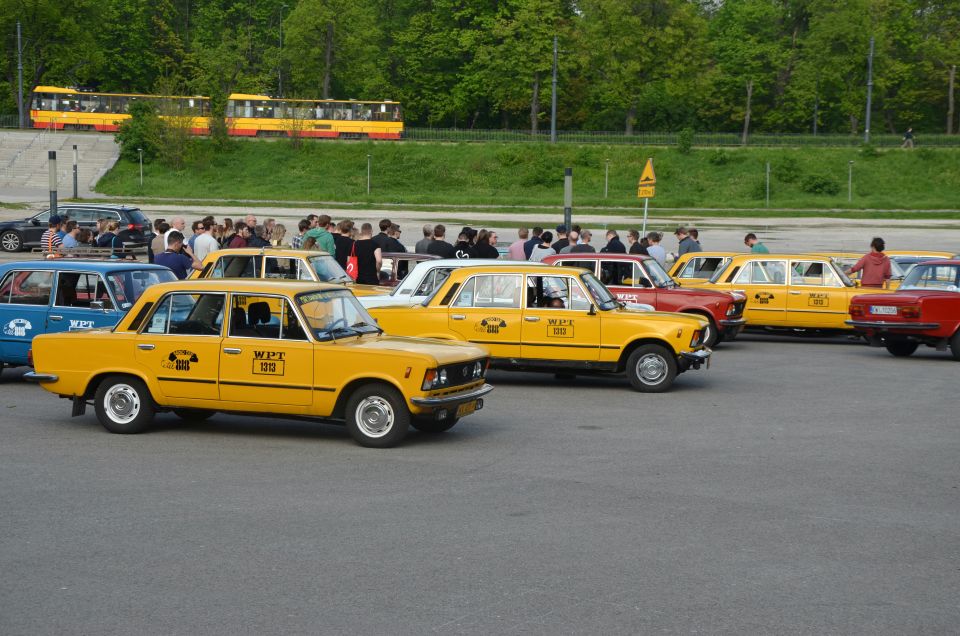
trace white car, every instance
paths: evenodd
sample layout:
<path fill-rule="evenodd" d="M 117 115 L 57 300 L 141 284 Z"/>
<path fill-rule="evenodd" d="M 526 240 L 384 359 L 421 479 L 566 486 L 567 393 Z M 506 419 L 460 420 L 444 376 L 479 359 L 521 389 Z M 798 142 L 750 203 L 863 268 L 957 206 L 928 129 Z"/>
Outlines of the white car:
<path fill-rule="evenodd" d="M 452 270 L 463 267 L 480 266 L 516 266 L 516 262 L 512 261 L 489 259 L 436 259 L 419 262 L 397 286 L 389 294 L 357 297 L 361 304 L 366 308 L 373 308 L 394 305 L 410 305 L 421 303 L 431 296 L 438 287 L 442 285 Z M 629 303 L 627 307 L 648 311 L 655 310 L 649 304 Z"/>

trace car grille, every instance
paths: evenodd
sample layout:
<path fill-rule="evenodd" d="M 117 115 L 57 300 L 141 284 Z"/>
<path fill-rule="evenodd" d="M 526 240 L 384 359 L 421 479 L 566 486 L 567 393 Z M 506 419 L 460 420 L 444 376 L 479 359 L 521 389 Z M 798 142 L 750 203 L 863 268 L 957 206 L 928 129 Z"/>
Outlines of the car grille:
<path fill-rule="evenodd" d="M 739 301 L 735 301 L 733 304 L 734 308 L 734 312 L 730 317 L 737 317 L 742 316 L 745 306 L 746 300 Z"/>
<path fill-rule="evenodd" d="M 464 363 L 460 363 L 442 366 L 441 369 L 446 371 L 447 375 L 447 387 L 454 387 L 473 383 L 485 376 L 487 359 L 479 359 L 482 369 L 480 378 L 474 377 L 473 372 L 475 364 L 478 360 L 474 360 Z"/>

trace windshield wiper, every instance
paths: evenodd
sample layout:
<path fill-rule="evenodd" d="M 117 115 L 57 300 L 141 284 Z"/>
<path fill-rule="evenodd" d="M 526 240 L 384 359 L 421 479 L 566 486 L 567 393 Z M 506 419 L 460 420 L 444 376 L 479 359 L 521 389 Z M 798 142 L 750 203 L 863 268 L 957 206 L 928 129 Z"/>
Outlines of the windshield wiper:
<path fill-rule="evenodd" d="M 351 325 L 351 328 L 366 327 L 371 327 L 377 331 L 381 336 L 385 331 L 376 324 L 371 324 L 362 320 Z"/>

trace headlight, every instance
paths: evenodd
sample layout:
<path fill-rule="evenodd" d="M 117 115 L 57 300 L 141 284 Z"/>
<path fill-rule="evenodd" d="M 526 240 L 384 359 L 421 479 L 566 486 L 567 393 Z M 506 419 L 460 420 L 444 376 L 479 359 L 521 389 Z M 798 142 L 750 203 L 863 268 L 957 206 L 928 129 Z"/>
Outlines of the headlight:
<path fill-rule="evenodd" d="M 483 370 L 483 365 L 478 361 L 474 364 L 473 373 L 473 378 L 481 378 Z"/>
<path fill-rule="evenodd" d="M 690 347 L 695 347 L 701 344 L 700 340 L 702 333 L 700 329 L 694 331 L 690 343 Z"/>
<path fill-rule="evenodd" d="M 442 385 L 446 384 L 447 380 L 447 373 L 446 369 L 440 369 L 438 376 L 438 380 L 437 384 L 442 386 Z"/>
<path fill-rule="evenodd" d="M 425 374 L 422 386 L 422 390 L 432 390 L 441 387 L 446 383 L 447 377 L 446 370 L 428 369 Z"/>

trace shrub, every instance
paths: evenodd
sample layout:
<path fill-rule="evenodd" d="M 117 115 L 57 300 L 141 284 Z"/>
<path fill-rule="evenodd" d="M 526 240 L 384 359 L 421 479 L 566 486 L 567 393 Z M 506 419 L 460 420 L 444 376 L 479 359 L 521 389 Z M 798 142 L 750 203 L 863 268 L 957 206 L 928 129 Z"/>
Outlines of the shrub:
<path fill-rule="evenodd" d="M 875 147 L 871 144 L 865 143 L 860 145 L 860 153 L 861 157 L 871 159 L 880 157 L 881 155 L 880 151 Z"/>
<path fill-rule="evenodd" d="M 935 159 L 937 155 L 936 151 L 934 149 L 927 147 L 922 147 L 917 150 L 916 154 L 921 160 L 928 161 Z"/>
<path fill-rule="evenodd" d="M 678 151 L 682 154 L 690 154 L 693 146 L 694 132 L 692 128 L 685 128 L 679 132 L 677 136 Z"/>
<path fill-rule="evenodd" d="M 752 200 L 760 200 L 762 201 L 766 199 L 766 182 L 765 178 L 754 182 L 750 187 L 748 195 Z"/>
<path fill-rule="evenodd" d="M 772 168 L 772 176 L 777 180 L 783 183 L 795 183 L 799 181 L 803 175 L 800 165 L 796 158 L 791 156 L 786 156 L 773 163 Z"/>
<path fill-rule="evenodd" d="M 708 158 L 709 163 L 713 165 L 718 166 L 726 165 L 730 161 L 730 157 L 726 150 L 722 149 L 715 149 Z"/>
<path fill-rule="evenodd" d="M 841 187 L 839 183 L 830 177 L 823 175 L 809 175 L 803 179 L 801 186 L 801 190 L 807 193 L 814 194 L 835 195 L 839 194 Z"/>
<path fill-rule="evenodd" d="M 156 158 L 160 151 L 161 140 L 163 135 L 163 123 L 150 103 L 143 101 L 135 101 L 130 104 L 129 111 L 131 117 L 120 124 L 115 140 L 120 146 L 120 158 L 131 161 L 138 161 L 139 157 L 138 149 L 142 149 L 144 162 L 149 162 Z"/>

